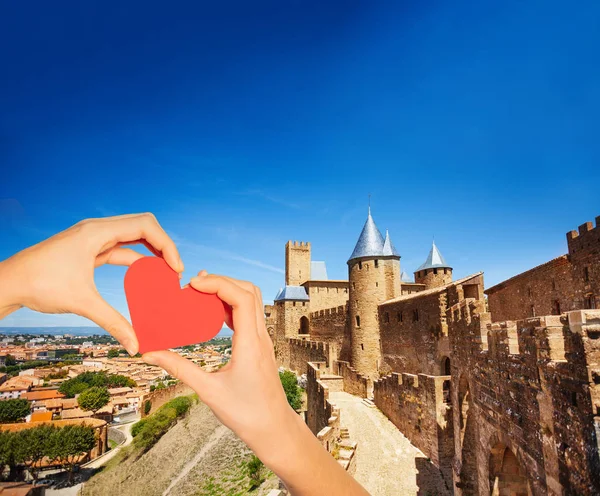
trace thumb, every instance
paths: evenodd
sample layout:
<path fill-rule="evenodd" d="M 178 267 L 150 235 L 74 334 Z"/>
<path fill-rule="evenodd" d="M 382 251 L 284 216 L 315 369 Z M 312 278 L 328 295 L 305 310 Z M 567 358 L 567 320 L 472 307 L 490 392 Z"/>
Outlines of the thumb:
<path fill-rule="evenodd" d="M 123 345 L 129 354 L 133 356 L 138 352 L 139 347 L 136 335 L 130 323 L 116 310 L 109 304 L 95 291 L 95 295 L 87 301 L 85 307 L 75 313 L 89 319 L 108 332 Z"/>
<path fill-rule="evenodd" d="M 180 356 L 179 354 L 169 351 L 156 351 L 143 354 L 142 359 L 149 364 L 158 366 L 164 369 L 172 376 L 182 381 L 196 391 L 201 400 L 206 403 L 205 397 L 210 389 L 212 374 L 206 372 L 189 360 Z"/>

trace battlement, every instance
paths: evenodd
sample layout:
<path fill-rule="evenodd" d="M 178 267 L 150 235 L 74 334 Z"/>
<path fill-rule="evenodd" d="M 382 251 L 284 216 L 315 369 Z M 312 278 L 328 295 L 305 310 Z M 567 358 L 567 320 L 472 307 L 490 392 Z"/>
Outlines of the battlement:
<path fill-rule="evenodd" d="M 595 228 L 592 222 L 587 222 L 579 226 L 577 231 L 571 231 L 566 234 L 569 252 L 569 256 L 573 254 L 590 247 L 594 243 L 600 242 L 600 216 L 595 219 L 596 224 Z"/>
<path fill-rule="evenodd" d="M 344 391 L 354 395 L 366 398 L 369 397 L 372 390 L 372 382 L 365 376 L 361 374 L 346 361 L 335 361 L 334 370 L 336 370 L 337 374 L 343 377 L 343 383 Z"/>
<path fill-rule="evenodd" d="M 436 376 L 424 374 L 396 373 L 394 372 L 373 382 L 375 390 L 388 390 L 392 389 L 402 393 L 402 391 L 415 393 L 417 391 L 422 391 L 424 395 L 426 390 L 433 392 L 437 391 L 439 392 L 443 391 L 444 384 L 450 385 L 451 376 Z"/>
<path fill-rule="evenodd" d="M 324 309 L 310 313 L 310 317 L 313 318 L 323 317 L 330 316 L 343 315 L 345 316 L 347 312 L 347 305 L 342 305 L 332 308 Z"/>
<path fill-rule="evenodd" d="M 300 241 L 295 241 L 289 240 L 286 245 L 286 248 L 288 245 L 297 249 L 301 248 L 310 249 L 312 243 L 308 242 Z"/>
<path fill-rule="evenodd" d="M 329 353 L 329 344 L 324 342 L 319 341 L 315 341 L 307 339 L 289 338 L 288 340 L 291 346 L 306 348 L 323 352 L 324 353 Z"/>

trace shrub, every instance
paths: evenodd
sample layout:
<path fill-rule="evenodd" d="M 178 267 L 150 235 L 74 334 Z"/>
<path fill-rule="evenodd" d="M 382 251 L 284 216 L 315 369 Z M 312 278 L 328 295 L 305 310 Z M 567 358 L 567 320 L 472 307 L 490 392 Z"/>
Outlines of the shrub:
<path fill-rule="evenodd" d="M 146 419 L 141 419 L 132 426 L 131 433 L 132 437 L 136 437 L 141 430 L 144 426 L 147 421 Z"/>
<path fill-rule="evenodd" d="M 177 397 L 168 402 L 151 415 L 140 421 L 134 427 L 136 430 L 135 436 L 132 432 L 135 438 L 134 441 L 135 446 L 145 451 L 151 448 L 169 429 L 177 420 L 188 412 L 193 402 L 193 395 L 191 396 L 183 396 Z"/>
<path fill-rule="evenodd" d="M 144 404 L 144 414 L 147 415 L 149 414 L 152 406 L 152 404 L 150 400 L 146 400 Z"/>
<path fill-rule="evenodd" d="M 297 383 L 297 378 L 295 374 L 290 371 L 279 372 L 280 379 L 287 398 L 288 402 L 293 409 L 296 410 L 300 409 L 302 405 L 302 391 L 299 387 Z"/>
<path fill-rule="evenodd" d="M 260 459 L 255 455 L 253 455 L 247 464 L 248 476 L 250 479 L 250 490 L 256 489 L 264 482 L 265 478 L 263 472 L 264 465 Z"/>

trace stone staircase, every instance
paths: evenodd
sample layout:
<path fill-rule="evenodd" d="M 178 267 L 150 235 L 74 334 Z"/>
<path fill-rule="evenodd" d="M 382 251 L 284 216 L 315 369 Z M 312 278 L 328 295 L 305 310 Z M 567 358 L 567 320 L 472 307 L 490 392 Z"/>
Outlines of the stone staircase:
<path fill-rule="evenodd" d="M 362 404 L 366 405 L 368 407 L 372 408 L 376 408 L 376 406 L 372 399 L 370 398 L 365 398 L 362 400 Z"/>

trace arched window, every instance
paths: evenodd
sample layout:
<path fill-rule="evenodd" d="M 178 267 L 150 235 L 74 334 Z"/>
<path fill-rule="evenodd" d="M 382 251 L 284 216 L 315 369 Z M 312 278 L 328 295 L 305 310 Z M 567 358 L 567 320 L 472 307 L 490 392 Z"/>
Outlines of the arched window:
<path fill-rule="evenodd" d="M 309 334 L 309 320 L 306 316 L 302 316 L 300 319 L 300 334 Z"/>

